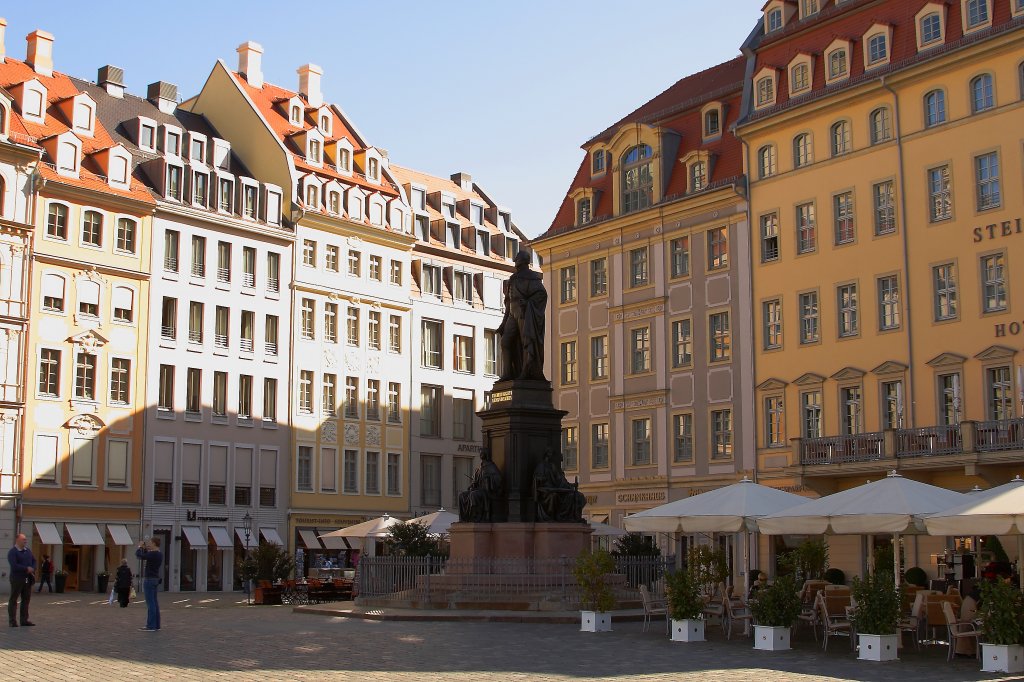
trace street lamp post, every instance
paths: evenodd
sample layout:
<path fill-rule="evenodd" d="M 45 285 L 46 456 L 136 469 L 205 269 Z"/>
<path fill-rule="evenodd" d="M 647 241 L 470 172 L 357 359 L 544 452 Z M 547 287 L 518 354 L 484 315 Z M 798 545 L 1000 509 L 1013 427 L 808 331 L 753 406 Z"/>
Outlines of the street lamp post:
<path fill-rule="evenodd" d="M 245 538 L 245 554 L 246 564 L 248 564 L 250 539 L 252 531 L 252 518 L 248 511 L 243 518 L 243 530 Z M 251 604 L 251 578 L 247 577 L 246 582 L 247 604 Z"/>

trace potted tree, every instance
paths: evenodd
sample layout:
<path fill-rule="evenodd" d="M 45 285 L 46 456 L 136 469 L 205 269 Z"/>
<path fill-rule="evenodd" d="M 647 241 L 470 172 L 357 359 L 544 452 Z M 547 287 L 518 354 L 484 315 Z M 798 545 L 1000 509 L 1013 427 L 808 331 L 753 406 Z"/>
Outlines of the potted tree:
<path fill-rule="evenodd" d="M 668 604 L 668 614 L 671 619 L 672 632 L 671 637 L 672 641 L 695 642 L 705 641 L 705 623 L 701 616 L 704 604 L 700 596 L 699 586 L 687 570 L 678 570 L 666 575 L 666 589 Z"/>
<path fill-rule="evenodd" d="M 611 616 L 609 612 L 616 606 L 614 592 L 608 578 L 615 568 L 614 562 L 610 554 L 602 548 L 592 552 L 584 552 L 580 554 L 573 569 L 573 575 L 580 589 L 581 613 L 581 631 L 594 632 L 611 631 Z"/>
<path fill-rule="evenodd" d="M 687 565 L 690 576 L 695 582 L 701 593 L 709 596 L 713 594 L 716 586 L 725 581 L 728 576 L 728 568 L 727 559 L 724 551 L 709 545 L 697 545 L 690 548 L 687 554 Z"/>
<path fill-rule="evenodd" d="M 858 633 L 860 660 L 881 661 L 898 660 L 898 627 L 901 604 L 901 590 L 895 586 L 892 572 L 877 571 L 864 578 L 855 577 L 851 584 L 852 595 L 856 601 L 857 607 L 852 619 Z"/>
<path fill-rule="evenodd" d="M 982 599 L 979 614 L 982 619 L 982 634 L 981 639 L 983 671 L 1015 673 L 1024 672 L 1024 600 L 1021 593 L 1010 584 L 1001 580 L 981 583 Z"/>
<path fill-rule="evenodd" d="M 754 618 L 755 638 L 754 649 L 773 651 L 790 649 L 791 629 L 801 611 L 801 605 L 798 586 L 792 576 L 777 577 L 774 583 L 758 591 L 756 600 L 751 601 L 751 611 Z"/>

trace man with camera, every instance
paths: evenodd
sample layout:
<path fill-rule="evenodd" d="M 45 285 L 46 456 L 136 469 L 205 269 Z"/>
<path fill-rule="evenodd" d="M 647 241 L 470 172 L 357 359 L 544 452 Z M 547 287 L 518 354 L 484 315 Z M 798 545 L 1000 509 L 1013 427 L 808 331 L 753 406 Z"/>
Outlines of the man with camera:
<path fill-rule="evenodd" d="M 8 552 L 10 586 L 11 590 L 8 605 L 9 626 L 17 627 L 19 623 L 16 619 L 19 610 L 17 601 L 20 599 L 20 626 L 31 626 L 35 625 L 29 619 L 29 604 L 31 596 L 31 587 L 34 577 L 36 561 L 31 551 L 27 546 L 27 537 L 21 533 L 16 536 L 15 545 Z"/>
<path fill-rule="evenodd" d="M 146 541 L 141 542 L 136 552 L 136 557 L 145 561 L 145 567 L 143 571 L 143 590 L 147 608 L 147 620 L 146 627 L 139 629 L 145 631 L 154 632 L 159 630 L 161 626 L 158 599 L 158 592 L 161 579 L 161 570 L 164 558 L 159 546 L 159 538 L 154 537 Z"/>

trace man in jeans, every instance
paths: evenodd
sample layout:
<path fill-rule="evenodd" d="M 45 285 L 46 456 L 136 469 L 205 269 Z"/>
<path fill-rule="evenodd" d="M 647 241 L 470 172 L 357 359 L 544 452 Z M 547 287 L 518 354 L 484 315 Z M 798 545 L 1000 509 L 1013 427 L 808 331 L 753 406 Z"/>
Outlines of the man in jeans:
<path fill-rule="evenodd" d="M 161 578 L 161 570 L 163 562 L 163 555 L 159 548 L 159 538 L 153 537 L 148 542 L 144 541 L 140 544 L 136 552 L 136 557 L 145 561 L 145 567 L 143 573 L 143 590 L 147 608 L 147 622 L 145 627 L 139 630 L 154 632 L 160 629 L 160 615 L 157 597 Z"/>
<path fill-rule="evenodd" d="M 8 552 L 9 571 L 11 593 L 8 604 L 9 625 L 16 628 L 19 624 L 16 617 L 20 597 L 20 626 L 31 626 L 35 625 L 29 619 L 29 606 L 31 595 L 31 586 L 35 571 L 36 562 L 30 549 L 26 547 L 27 539 L 24 534 L 19 533 L 16 537 L 15 544 Z"/>

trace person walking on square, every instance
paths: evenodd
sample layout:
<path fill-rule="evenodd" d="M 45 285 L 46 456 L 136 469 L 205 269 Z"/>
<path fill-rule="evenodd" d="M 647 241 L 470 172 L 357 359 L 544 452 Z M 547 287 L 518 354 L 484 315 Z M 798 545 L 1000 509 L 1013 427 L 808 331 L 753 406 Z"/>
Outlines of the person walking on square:
<path fill-rule="evenodd" d="M 161 626 L 158 599 L 158 591 L 161 580 L 161 570 L 164 558 L 159 548 L 159 539 L 154 537 L 148 541 L 143 541 L 139 546 L 136 552 L 136 557 L 145 561 L 145 567 L 143 573 L 143 590 L 147 608 L 147 626 L 139 630 L 154 632 L 159 630 Z"/>
<path fill-rule="evenodd" d="M 120 606 L 124 608 L 128 607 L 133 575 L 127 561 L 124 557 L 116 572 L 114 586 Z"/>
<path fill-rule="evenodd" d="M 31 551 L 27 546 L 27 537 L 20 532 L 16 537 L 15 544 L 8 552 L 10 586 L 11 590 L 8 605 L 9 626 L 16 628 L 19 624 L 15 614 L 20 616 L 20 626 L 35 626 L 29 619 L 29 605 L 31 597 L 31 586 L 35 573 L 36 561 Z M 19 598 L 20 600 L 20 614 L 17 614 Z"/>
<path fill-rule="evenodd" d="M 53 572 L 53 564 L 49 556 L 50 555 L 44 555 L 43 560 L 40 566 L 39 585 L 37 589 L 37 593 L 41 593 L 42 588 L 44 584 L 48 587 L 48 591 L 52 594 L 53 588 L 51 579 Z"/>

